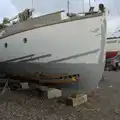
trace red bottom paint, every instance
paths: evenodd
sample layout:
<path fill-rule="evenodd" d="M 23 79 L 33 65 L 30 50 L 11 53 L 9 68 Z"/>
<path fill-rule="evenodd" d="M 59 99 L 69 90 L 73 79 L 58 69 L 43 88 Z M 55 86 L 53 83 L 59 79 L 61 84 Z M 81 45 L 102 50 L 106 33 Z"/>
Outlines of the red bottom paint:
<path fill-rule="evenodd" d="M 106 59 L 113 58 L 116 56 L 117 56 L 118 52 L 119 51 L 108 51 L 110 52 L 106 52 Z"/>

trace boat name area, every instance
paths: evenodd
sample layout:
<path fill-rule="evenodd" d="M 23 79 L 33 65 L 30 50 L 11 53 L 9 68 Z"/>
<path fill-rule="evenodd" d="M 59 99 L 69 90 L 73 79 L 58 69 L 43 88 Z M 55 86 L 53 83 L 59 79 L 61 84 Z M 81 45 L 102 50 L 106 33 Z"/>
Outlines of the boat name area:
<path fill-rule="evenodd" d="M 107 41 L 107 44 L 119 43 L 120 43 L 120 40 L 111 40 Z"/>

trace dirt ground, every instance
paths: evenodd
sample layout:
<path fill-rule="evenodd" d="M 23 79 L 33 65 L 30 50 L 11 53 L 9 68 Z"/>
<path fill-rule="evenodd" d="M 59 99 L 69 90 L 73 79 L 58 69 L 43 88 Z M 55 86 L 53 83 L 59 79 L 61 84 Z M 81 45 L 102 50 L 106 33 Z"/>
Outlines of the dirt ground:
<path fill-rule="evenodd" d="M 41 95 L 36 92 L 29 91 L 9 92 L 5 94 L 0 96 L 0 120 L 120 120 L 120 72 L 105 72 L 104 75 L 104 81 L 101 81 L 98 89 L 96 89 L 94 96 L 88 98 L 88 102 L 75 108 L 69 107 L 65 105 L 63 101 L 59 98 L 60 99 L 47 100 Z"/>

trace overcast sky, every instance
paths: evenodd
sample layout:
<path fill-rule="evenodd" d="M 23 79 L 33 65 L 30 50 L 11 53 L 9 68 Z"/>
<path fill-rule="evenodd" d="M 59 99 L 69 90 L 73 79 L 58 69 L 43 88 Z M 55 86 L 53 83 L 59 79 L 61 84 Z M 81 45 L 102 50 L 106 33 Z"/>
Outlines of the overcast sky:
<path fill-rule="evenodd" d="M 32 6 L 32 0 L 0 0 L 0 6 L 1 4 L 0 11 L 0 22 L 4 16 L 5 18 L 5 16 L 10 18 L 14 16 L 20 11 L 24 10 L 26 8 L 31 8 Z M 94 0 L 91 0 L 91 4 L 94 6 L 96 6 L 96 10 L 98 8 L 98 4 L 100 3 L 104 3 L 108 8 L 110 11 L 110 13 L 108 25 L 108 31 L 113 31 L 118 27 L 120 26 L 120 9 L 119 4 L 120 6 L 120 0 L 95 0 L 95 3 Z M 44 14 L 57 11 L 58 10 L 67 10 L 67 0 L 33 0 L 33 5 L 36 10 L 36 14 Z M 82 10 L 82 0 L 70 0 L 70 11 L 75 12 L 81 12 Z M 85 2 L 85 11 L 88 10 L 89 6 L 89 0 L 84 0 Z"/>

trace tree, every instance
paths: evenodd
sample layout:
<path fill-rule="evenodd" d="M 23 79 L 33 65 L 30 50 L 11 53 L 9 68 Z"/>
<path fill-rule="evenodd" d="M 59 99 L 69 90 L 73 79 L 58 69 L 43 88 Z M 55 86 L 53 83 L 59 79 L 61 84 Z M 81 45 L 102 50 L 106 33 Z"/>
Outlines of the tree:
<path fill-rule="evenodd" d="M 4 28 L 3 24 L 0 24 L 0 29 L 3 29 Z"/>
<path fill-rule="evenodd" d="M 9 23 L 10 23 L 9 18 L 5 17 L 4 19 L 3 17 L 3 24 L 5 25 Z"/>

